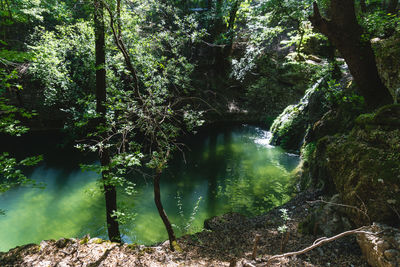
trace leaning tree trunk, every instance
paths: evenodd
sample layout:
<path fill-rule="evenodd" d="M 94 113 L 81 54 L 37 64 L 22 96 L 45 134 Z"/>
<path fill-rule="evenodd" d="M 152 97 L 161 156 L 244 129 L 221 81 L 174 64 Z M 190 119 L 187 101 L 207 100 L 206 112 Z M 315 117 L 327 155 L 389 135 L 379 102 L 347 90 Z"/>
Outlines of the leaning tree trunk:
<path fill-rule="evenodd" d="M 175 235 L 172 226 L 166 213 L 163 207 L 161 200 L 160 186 L 160 182 L 161 170 L 157 170 L 154 179 L 153 184 L 154 182 L 154 199 L 156 207 L 167 231 L 169 239 L 170 244 L 170 248 L 173 252 L 174 251 L 179 248 L 177 244 Z"/>
<path fill-rule="evenodd" d="M 314 1 L 314 14 L 309 18 L 315 28 L 328 37 L 328 38 L 337 48 L 344 58 L 357 85 L 360 93 L 364 98 L 368 107 L 372 109 L 392 102 L 392 96 L 380 79 L 376 65 L 375 57 L 369 40 L 364 37 L 362 29 L 358 23 L 355 14 L 354 1 L 348 0 L 331 0 L 330 9 L 331 18 L 329 20 L 322 17 L 319 11 L 318 5 Z"/>
<path fill-rule="evenodd" d="M 95 64 L 96 70 L 96 111 L 100 114 L 99 125 L 103 124 L 104 125 L 106 121 L 105 117 L 106 113 L 106 109 L 105 105 L 106 99 L 106 72 L 104 67 L 105 65 L 105 48 L 104 25 L 104 16 L 102 0 L 94 0 L 95 10 L 94 16 L 95 34 L 95 48 L 96 60 Z M 112 217 L 112 213 L 117 210 L 116 193 L 116 188 L 109 183 L 109 171 L 102 171 L 102 176 L 106 206 L 106 211 L 107 227 L 109 239 L 113 242 L 121 242 L 121 238 L 119 230 L 119 225 L 115 217 Z M 108 148 L 104 148 L 99 152 L 100 162 L 101 166 L 109 166 L 110 162 L 110 157 Z"/>

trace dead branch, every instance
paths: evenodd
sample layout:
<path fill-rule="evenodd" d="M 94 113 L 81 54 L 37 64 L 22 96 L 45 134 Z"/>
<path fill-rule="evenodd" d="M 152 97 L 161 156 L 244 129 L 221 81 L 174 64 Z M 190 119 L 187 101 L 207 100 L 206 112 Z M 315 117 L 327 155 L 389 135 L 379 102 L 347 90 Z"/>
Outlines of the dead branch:
<path fill-rule="evenodd" d="M 329 204 L 341 207 L 349 208 L 354 209 L 361 213 L 362 214 L 367 218 L 369 223 L 371 222 L 370 218 L 366 211 L 359 208 L 358 207 L 344 204 L 331 202 L 322 200 L 323 199 L 318 199 L 320 200 L 311 201 L 307 201 L 307 203 L 315 203 L 319 202 L 322 203 Z M 362 202 L 363 206 L 365 206 L 366 205 Z M 359 200 L 362 201 L 361 199 Z"/>
<path fill-rule="evenodd" d="M 261 236 L 260 234 L 256 234 L 254 241 L 252 256 L 252 259 L 255 260 L 257 256 L 257 253 L 258 243 Z"/>
<path fill-rule="evenodd" d="M 364 226 L 353 230 L 346 231 L 332 237 L 328 238 L 320 238 L 315 241 L 311 246 L 307 247 L 302 250 L 293 252 L 290 252 L 278 255 L 275 255 L 271 257 L 267 260 L 267 264 L 271 261 L 279 258 L 286 257 L 295 256 L 303 254 L 315 248 L 324 245 L 322 244 L 328 243 L 340 238 L 353 234 L 361 234 L 376 235 L 380 233 L 371 233 L 373 232 L 362 231 L 368 226 Z"/>

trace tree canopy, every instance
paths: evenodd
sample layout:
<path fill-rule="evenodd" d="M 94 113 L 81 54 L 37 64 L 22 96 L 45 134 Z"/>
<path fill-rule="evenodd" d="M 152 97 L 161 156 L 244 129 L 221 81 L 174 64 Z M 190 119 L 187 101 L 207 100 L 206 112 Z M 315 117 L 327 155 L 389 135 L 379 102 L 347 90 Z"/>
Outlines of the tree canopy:
<path fill-rule="evenodd" d="M 212 121 L 219 113 L 228 116 L 236 108 L 244 114 L 260 114 L 261 122 L 267 124 L 267 116 L 277 116 L 289 102 L 298 101 L 307 89 L 322 78 L 326 80 L 326 91 L 336 95 L 342 102 L 351 101 L 360 105 L 362 97 L 370 110 L 392 102 L 393 93 L 380 78 L 370 40 L 374 38 L 388 38 L 399 32 L 398 1 L 360 1 L 338 0 L 325 1 L 233 0 L 182 1 L 130 0 L 61 1 L 57 0 L 2 0 L 0 6 L 0 133 L 17 136 L 24 134 L 38 119 L 45 122 L 52 118 L 77 141 L 73 144 L 82 151 L 98 153 L 101 164 L 83 168 L 95 170 L 102 175 L 102 182 L 107 204 L 107 221 L 110 240 L 121 241 L 117 222 L 124 220 L 116 205 L 116 187 L 124 188 L 129 195 L 133 192 L 134 184 L 125 178 L 129 172 L 146 172 L 153 177 L 155 202 L 169 234 L 171 249 L 179 249 L 171 225 L 162 206 L 160 195 L 160 178 L 174 152 L 184 148 L 179 139 L 183 135 L 192 133 L 205 122 Z M 0 176 L 5 178 L 5 182 L 0 184 L 0 193 L 14 186 L 33 183 L 21 172 L 21 167 L 36 164 L 42 158 L 34 157 L 19 160 L 4 151 L 0 156 Z M 331 92 L 336 79 L 348 68 L 356 85 L 349 86 L 351 91 Z M 339 67 L 339 58 L 343 58 L 346 64 Z"/>

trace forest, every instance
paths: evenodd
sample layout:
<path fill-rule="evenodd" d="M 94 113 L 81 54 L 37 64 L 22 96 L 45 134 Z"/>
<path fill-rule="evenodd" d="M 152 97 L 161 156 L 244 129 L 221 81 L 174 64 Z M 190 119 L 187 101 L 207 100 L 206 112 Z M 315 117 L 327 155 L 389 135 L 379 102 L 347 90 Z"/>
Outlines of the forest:
<path fill-rule="evenodd" d="M 0 0 L 0 266 L 379 266 L 400 266 L 400 97 L 400 0 L 120 0 Z"/>

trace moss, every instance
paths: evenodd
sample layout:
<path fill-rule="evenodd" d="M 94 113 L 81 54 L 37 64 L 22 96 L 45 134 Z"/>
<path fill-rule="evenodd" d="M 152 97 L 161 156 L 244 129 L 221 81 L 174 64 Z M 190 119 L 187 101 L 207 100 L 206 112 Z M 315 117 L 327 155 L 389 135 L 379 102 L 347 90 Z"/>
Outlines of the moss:
<path fill-rule="evenodd" d="M 181 248 L 177 242 L 178 241 L 173 241 L 172 244 L 172 246 L 174 250 L 175 251 L 180 253 L 183 252 L 182 248 Z"/>
<path fill-rule="evenodd" d="M 355 123 L 358 125 L 364 125 L 372 123 L 372 122 L 374 118 L 375 114 L 371 113 L 372 114 L 362 114 L 358 117 L 355 119 Z"/>
<path fill-rule="evenodd" d="M 134 243 L 130 244 L 128 244 L 127 247 L 128 248 L 132 250 L 135 250 L 139 247 L 138 244 Z"/>
<path fill-rule="evenodd" d="M 148 247 L 144 247 L 146 248 L 141 249 L 138 254 L 141 256 L 145 255 L 147 252 L 147 254 L 151 254 L 155 251 L 154 248 Z"/>
<path fill-rule="evenodd" d="M 292 150 L 298 150 L 301 142 L 304 136 L 306 129 L 308 125 L 308 121 L 305 112 L 303 112 L 304 108 L 302 104 L 296 105 L 288 106 L 284 111 L 274 122 L 271 127 L 271 131 L 273 135 L 273 139 L 272 141 L 275 145 L 279 145 L 285 149 Z"/>
<path fill-rule="evenodd" d="M 96 244 L 101 244 L 105 242 L 106 241 L 100 238 L 95 238 L 97 239 L 93 240 L 93 243 Z"/>
<path fill-rule="evenodd" d="M 400 121 L 400 113 L 393 112 L 393 105 L 381 108 L 377 112 L 370 114 L 366 114 L 357 118 L 357 125 L 348 135 L 344 136 L 339 135 L 333 138 L 326 138 L 319 142 L 325 144 L 325 149 L 321 146 L 317 145 L 317 149 L 323 149 L 319 152 L 321 158 L 328 159 L 325 166 L 335 185 L 336 189 L 340 194 L 343 202 L 348 205 L 364 208 L 371 220 L 400 225 L 400 221 L 396 214 L 395 210 L 400 210 L 400 191 L 399 187 L 400 179 L 400 155 L 399 150 L 400 134 L 400 130 L 395 127 L 391 124 L 382 125 L 380 118 L 384 113 L 386 118 L 385 123 L 389 121 Z M 365 216 L 353 209 L 347 211 L 355 224 L 361 225 L 366 223 L 370 223 Z M 364 127 L 365 123 L 372 123 L 376 126 L 371 128 Z M 393 204 L 388 205 L 389 202 Z"/>
<path fill-rule="evenodd" d="M 305 144 L 307 145 L 302 146 L 301 151 L 301 156 L 304 161 L 308 162 L 311 158 L 314 152 L 315 152 L 316 146 L 316 141 Z"/>
<path fill-rule="evenodd" d="M 89 240 L 89 238 L 90 237 L 86 236 L 84 238 L 80 240 L 80 244 L 87 244 Z"/>
<path fill-rule="evenodd" d="M 372 129 L 376 129 L 376 127 L 370 127 L 371 125 L 380 126 L 392 126 L 388 128 L 395 128 L 400 126 L 400 104 L 392 104 L 386 105 L 381 107 L 372 113 L 366 114 L 362 114 L 355 120 L 356 124 L 362 128 Z"/>

